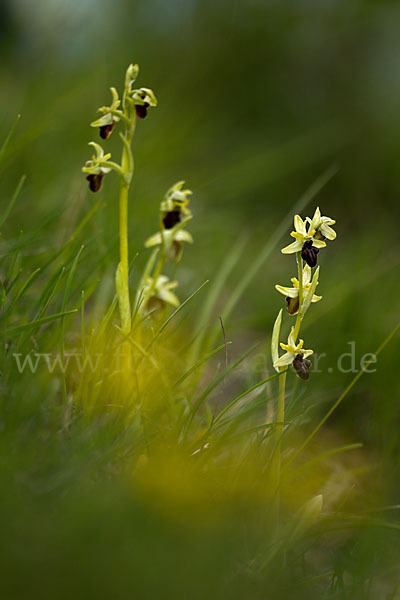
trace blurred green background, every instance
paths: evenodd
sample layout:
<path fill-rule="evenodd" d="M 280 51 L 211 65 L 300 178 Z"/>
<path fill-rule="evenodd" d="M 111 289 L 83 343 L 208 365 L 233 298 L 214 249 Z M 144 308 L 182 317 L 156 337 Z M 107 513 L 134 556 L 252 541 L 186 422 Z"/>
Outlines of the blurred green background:
<path fill-rule="evenodd" d="M 20 232 L 29 237 L 29 251 L 23 250 L 24 269 L 28 271 L 46 262 L 49 253 L 63 246 L 77 224 L 99 198 L 90 193 L 80 169 L 91 153 L 86 142 L 99 137 L 89 126 L 98 106 L 109 103 L 109 86 L 121 87 L 125 68 L 131 61 L 140 63 L 139 85 L 153 88 L 160 104 L 139 124 L 135 138 L 135 174 L 130 210 L 131 255 L 142 250 L 143 240 L 157 229 L 159 201 L 170 185 L 182 178 L 193 191 L 193 247 L 187 247 L 177 273 L 181 299 L 206 279 L 213 281 L 221 264 L 241 239 L 245 245 L 238 263 L 227 282 L 211 324 L 216 323 L 226 301 L 285 217 L 291 216 L 293 205 L 326 170 L 335 165 L 339 171 L 301 214 L 312 214 L 318 203 L 323 213 L 337 219 L 338 239 L 320 254 L 321 273 L 319 290 L 325 299 L 314 309 L 306 327 L 306 346 L 327 354 L 308 387 L 317 414 L 323 414 L 353 376 L 337 371 L 337 359 L 355 340 L 358 365 L 362 354 L 373 352 L 399 320 L 400 215 L 400 4 L 389 0 L 229 0 L 149 0 L 145 3 L 125 0 L 2 0 L 0 6 L 0 139 L 4 139 L 18 113 L 22 115 L 1 172 L 1 204 L 5 206 L 23 172 L 28 178 L 0 239 L 1 256 L 17 245 Z M 364 376 L 329 423 L 342 443 L 363 441 L 366 454 L 381 472 L 387 504 L 398 504 L 400 436 L 398 365 L 400 342 L 398 336 L 379 358 L 376 373 Z M 233 340 L 232 355 L 253 340 L 265 341 L 266 363 L 271 326 L 282 301 L 273 284 L 287 285 L 294 274 L 294 261 L 279 252 L 290 241 L 286 233 L 258 272 L 225 325 L 228 339 Z M 118 182 L 111 176 L 105 180 L 102 205 L 89 224 L 93 238 L 83 258 L 82 285 L 99 280 L 98 292 L 111 298 L 114 269 L 118 259 L 117 214 Z M 119 155 L 118 140 L 111 138 L 106 148 Z M 142 252 L 135 265 L 142 265 L 146 256 Z"/>

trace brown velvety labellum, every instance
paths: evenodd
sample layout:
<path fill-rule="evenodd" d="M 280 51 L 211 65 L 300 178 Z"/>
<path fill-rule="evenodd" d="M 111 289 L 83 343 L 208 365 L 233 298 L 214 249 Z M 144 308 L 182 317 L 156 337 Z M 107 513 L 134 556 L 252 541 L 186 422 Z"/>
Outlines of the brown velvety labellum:
<path fill-rule="evenodd" d="M 162 220 L 165 229 L 172 229 L 175 225 L 181 221 L 180 212 L 178 211 L 171 211 L 166 213 Z"/>
<path fill-rule="evenodd" d="M 303 246 L 301 254 L 302 259 L 312 268 L 316 266 L 317 262 L 317 256 L 320 250 L 312 245 L 312 241 L 306 241 Z"/>
<path fill-rule="evenodd" d="M 293 367 L 295 370 L 298 377 L 303 380 L 307 381 L 310 376 L 310 369 L 312 365 L 311 361 L 305 358 L 303 354 L 298 354 L 295 358 L 292 363 Z"/>
<path fill-rule="evenodd" d="M 289 315 L 294 315 L 298 313 L 299 307 L 299 297 L 292 298 L 288 296 L 286 297 L 287 311 Z"/>
<path fill-rule="evenodd" d="M 140 105 L 136 104 L 135 106 L 136 114 L 138 118 L 143 119 L 147 117 L 147 110 L 149 106 L 148 102 L 143 105 Z"/>
<path fill-rule="evenodd" d="M 89 174 L 86 178 L 89 182 L 89 188 L 92 192 L 96 192 L 102 189 L 102 182 L 104 175 L 105 174 L 101 172 L 97 174 Z"/>
<path fill-rule="evenodd" d="M 99 130 L 100 136 L 104 140 L 109 138 L 111 134 L 114 127 L 114 120 L 112 123 L 105 125 L 101 126 Z"/>

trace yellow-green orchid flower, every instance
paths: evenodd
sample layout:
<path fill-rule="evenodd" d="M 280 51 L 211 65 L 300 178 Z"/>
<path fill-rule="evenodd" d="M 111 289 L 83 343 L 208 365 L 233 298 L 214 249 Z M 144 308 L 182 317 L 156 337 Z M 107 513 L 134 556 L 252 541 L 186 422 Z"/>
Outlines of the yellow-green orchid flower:
<path fill-rule="evenodd" d="M 160 210 L 166 213 L 172 212 L 176 212 L 179 214 L 187 216 L 191 214 L 188 207 L 190 196 L 192 195 L 192 191 L 188 189 L 183 189 L 186 181 L 180 181 L 175 184 L 167 191 L 164 201 L 161 203 Z"/>
<path fill-rule="evenodd" d="M 102 139 L 106 139 L 110 136 L 112 131 L 114 127 L 115 122 L 117 122 L 124 117 L 123 113 L 118 109 L 120 105 L 120 101 L 117 90 L 113 87 L 110 88 L 112 96 L 112 102 L 110 106 L 103 106 L 97 110 L 103 115 L 100 118 L 92 122 L 91 125 L 93 127 L 100 128 L 100 136 Z"/>
<path fill-rule="evenodd" d="M 92 156 L 92 159 L 87 161 L 81 171 L 89 174 L 86 178 L 89 182 L 89 187 L 91 191 L 96 192 L 101 189 L 103 176 L 113 170 L 115 170 L 120 176 L 124 176 L 124 172 L 121 167 L 121 166 L 116 163 L 109 160 L 111 156 L 111 153 L 104 154 L 103 148 L 97 143 L 92 141 L 88 143 L 95 149 L 96 154 Z"/>
<path fill-rule="evenodd" d="M 193 243 L 193 239 L 191 234 L 183 229 L 192 217 L 191 213 L 187 206 L 189 202 L 189 197 L 192 193 L 190 189 L 183 190 L 184 181 L 180 181 L 169 189 L 160 205 L 161 217 L 161 231 L 151 236 L 145 243 L 145 247 L 159 246 L 162 248 L 165 258 L 171 262 L 178 262 L 181 258 L 183 249 L 182 242 Z"/>
<path fill-rule="evenodd" d="M 178 285 L 178 281 L 170 281 L 168 277 L 164 275 L 159 275 L 155 282 L 150 276 L 147 280 L 143 288 L 143 297 L 146 298 L 146 303 L 142 310 L 147 313 L 157 311 L 164 308 L 166 304 L 169 304 L 176 308 L 180 303 L 178 298 L 171 290 L 175 289 Z"/>
<path fill-rule="evenodd" d="M 280 251 L 285 254 L 289 254 L 302 251 L 304 245 L 308 242 L 312 246 L 318 249 L 325 247 L 326 243 L 323 241 L 314 237 L 316 231 L 311 228 L 307 229 L 308 221 L 302 219 L 299 215 L 295 215 L 294 220 L 294 225 L 295 231 L 293 231 L 289 234 L 297 240 L 284 248 Z"/>
<path fill-rule="evenodd" d="M 96 192 L 102 188 L 102 182 L 104 174 L 110 172 L 112 167 L 108 167 L 107 164 L 111 156 L 111 153 L 104 154 L 103 148 L 95 142 L 90 142 L 89 145 L 93 146 L 96 152 L 96 154 L 92 156 L 92 159 L 87 161 L 81 171 L 89 174 L 86 178 L 89 182 L 89 187 L 91 191 Z"/>
<path fill-rule="evenodd" d="M 297 278 L 292 278 L 291 281 L 294 287 L 286 287 L 278 285 L 275 285 L 276 290 L 286 297 L 287 307 L 287 312 L 291 315 L 297 314 L 299 309 L 299 282 Z M 309 290 L 312 284 L 311 281 L 311 269 L 307 264 L 303 269 L 302 288 L 304 296 Z M 318 296 L 314 294 L 312 297 L 311 302 L 315 303 L 321 300 L 323 296 Z"/>
<path fill-rule="evenodd" d="M 142 88 L 132 91 L 130 97 L 133 102 L 134 103 L 137 117 L 142 119 L 146 118 L 148 108 L 157 106 L 157 100 L 154 93 L 151 89 L 142 87 Z"/>
<path fill-rule="evenodd" d="M 281 348 L 285 350 L 285 354 L 284 354 L 276 360 L 275 360 L 273 364 L 274 368 L 284 367 L 290 365 L 301 354 L 301 359 L 305 359 L 314 352 L 311 350 L 304 350 L 303 347 L 304 342 L 301 338 L 297 344 L 294 335 L 295 328 L 293 326 L 289 335 L 287 344 L 280 343 Z"/>
<path fill-rule="evenodd" d="M 308 234 L 309 233 L 314 236 L 319 237 L 325 238 L 332 241 L 336 238 L 336 233 L 330 226 L 335 224 L 336 221 L 326 216 L 321 216 L 321 213 L 319 207 L 317 207 L 314 214 L 313 218 L 311 219 L 307 216 L 306 220 L 309 224 Z"/>

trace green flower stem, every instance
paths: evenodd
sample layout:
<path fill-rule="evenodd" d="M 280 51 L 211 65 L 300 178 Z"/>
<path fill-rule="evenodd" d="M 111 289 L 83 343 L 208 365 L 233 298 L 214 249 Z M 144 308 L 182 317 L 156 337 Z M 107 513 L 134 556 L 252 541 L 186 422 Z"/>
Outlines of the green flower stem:
<path fill-rule="evenodd" d="M 121 180 L 120 197 L 120 261 L 117 269 L 116 282 L 119 304 L 121 320 L 121 326 L 122 330 L 125 335 L 129 334 L 131 329 L 131 315 L 129 289 L 128 252 L 128 198 L 129 186 Z"/>
<path fill-rule="evenodd" d="M 281 450 L 281 440 L 283 427 L 282 423 L 284 422 L 285 414 L 285 399 L 286 381 L 286 377 L 287 373 L 285 372 L 279 375 L 279 385 L 278 402 L 276 422 L 280 423 L 276 426 L 276 449 L 275 451 L 278 457 L 277 472 L 277 487 L 279 487 L 280 471 L 280 466 L 281 458 L 280 460 Z"/>
<path fill-rule="evenodd" d="M 280 485 L 281 457 L 281 442 L 283 427 L 282 423 L 284 422 L 285 416 L 285 402 L 286 380 L 286 371 L 279 375 L 279 381 L 278 404 L 277 408 L 276 421 L 279 424 L 276 426 L 275 443 L 275 447 L 273 459 L 273 490 L 277 495 L 277 499 L 278 513 L 279 511 L 279 505 L 278 492 Z M 303 263 L 300 251 L 296 255 L 298 270 L 299 292 L 299 309 L 296 320 L 294 334 L 296 341 L 299 335 L 302 318 L 302 314 L 301 309 L 303 301 Z"/>
<path fill-rule="evenodd" d="M 302 320 L 302 313 L 301 309 L 303 301 L 303 263 L 301 255 L 301 252 L 297 252 L 296 257 L 298 269 L 299 293 L 299 308 L 296 320 L 294 334 L 295 341 L 297 341 L 298 335 L 299 337 L 300 328 Z"/>
<path fill-rule="evenodd" d="M 115 116 L 125 122 L 128 126 L 130 125 L 130 121 L 129 117 L 125 115 L 122 111 L 118 110 L 111 110 L 108 112 L 114 116 Z"/>
<path fill-rule="evenodd" d="M 116 285 L 120 311 L 121 323 L 122 332 L 127 335 L 131 332 L 131 313 L 129 289 L 129 263 L 128 240 L 128 201 L 129 191 L 134 169 L 133 157 L 131 147 L 136 121 L 135 113 L 131 118 L 127 112 L 127 107 L 124 106 L 124 111 L 128 118 L 129 124 L 125 131 L 121 163 L 121 176 L 119 206 L 120 214 L 119 226 L 120 242 L 120 261 L 117 269 L 116 278 Z"/>
<path fill-rule="evenodd" d="M 108 160 L 106 161 L 99 161 L 98 164 L 100 167 L 104 166 L 102 167 L 110 168 L 117 172 L 122 178 L 126 175 L 120 165 L 112 161 Z"/>
<path fill-rule="evenodd" d="M 284 422 L 285 414 L 285 401 L 286 379 L 286 370 L 279 375 L 279 385 L 278 402 L 276 418 L 276 422 L 279 423 L 276 427 L 275 434 L 275 438 L 274 453 L 272 459 L 272 493 L 275 497 L 276 503 L 276 522 L 277 528 L 279 521 L 279 493 L 281 473 L 281 443 L 283 427 L 282 423 Z"/>
<path fill-rule="evenodd" d="M 303 263 L 301 255 L 301 252 L 297 252 L 299 253 L 296 253 L 296 257 L 298 268 L 299 291 L 299 305 L 301 306 L 303 299 Z"/>

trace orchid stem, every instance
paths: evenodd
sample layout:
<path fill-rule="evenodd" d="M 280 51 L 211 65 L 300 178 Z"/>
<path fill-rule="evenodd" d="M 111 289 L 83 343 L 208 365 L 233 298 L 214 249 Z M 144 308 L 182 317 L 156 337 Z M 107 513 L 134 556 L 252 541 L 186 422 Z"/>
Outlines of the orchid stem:
<path fill-rule="evenodd" d="M 129 262 L 128 239 L 128 201 L 130 185 L 132 179 L 134 166 L 131 145 L 134 132 L 136 119 L 135 114 L 129 118 L 129 124 L 126 129 L 124 139 L 121 163 L 122 174 L 121 176 L 119 206 L 120 216 L 119 224 L 120 246 L 120 261 L 117 269 L 116 278 L 116 285 L 119 304 L 122 331 L 126 336 L 130 333 L 132 324 L 131 321 L 131 313 L 129 287 Z M 124 111 L 128 110 L 124 101 Z"/>
<path fill-rule="evenodd" d="M 271 487 L 275 505 L 275 523 L 276 531 L 278 534 L 279 528 L 280 498 L 281 468 L 281 445 L 284 417 L 285 419 L 285 400 L 286 378 L 286 370 L 279 375 L 279 384 L 278 403 L 276 417 L 276 423 L 274 453 L 272 459 L 272 485 Z"/>
<path fill-rule="evenodd" d="M 295 343 L 299 335 L 302 318 L 302 313 L 301 309 L 303 301 L 303 263 L 301 255 L 301 252 L 297 252 L 296 257 L 298 269 L 299 293 L 299 305 L 298 312 L 295 325 L 294 333 L 294 337 Z"/>

